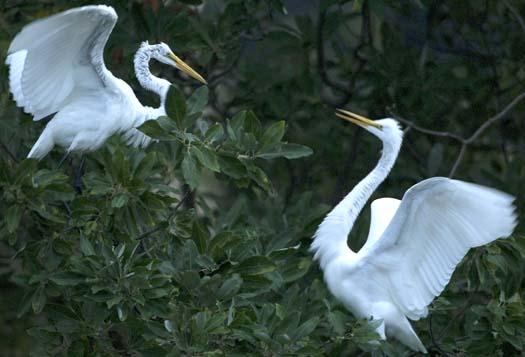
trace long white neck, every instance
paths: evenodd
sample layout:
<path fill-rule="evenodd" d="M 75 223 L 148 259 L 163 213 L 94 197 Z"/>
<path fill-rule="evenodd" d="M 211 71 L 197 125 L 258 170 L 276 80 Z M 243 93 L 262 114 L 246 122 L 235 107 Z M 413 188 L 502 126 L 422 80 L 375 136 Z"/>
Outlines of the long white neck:
<path fill-rule="evenodd" d="M 401 144 L 401 140 L 383 144 L 383 149 L 380 160 L 372 171 L 347 194 L 343 200 L 328 214 L 319 227 L 315 235 L 311 248 L 315 253 L 315 259 L 318 259 L 323 270 L 329 262 L 341 255 L 355 255 L 348 246 L 347 241 L 348 234 L 351 230 L 358 215 L 372 194 L 388 175 L 395 162 L 398 155 Z"/>
<path fill-rule="evenodd" d="M 170 85 L 169 81 L 157 77 L 152 74 L 149 68 L 149 63 L 152 58 L 154 47 L 146 44 L 143 44 L 136 53 L 134 59 L 134 67 L 137 79 L 142 86 L 146 89 L 155 92 L 160 96 L 161 102 L 160 108 L 163 108 L 165 103 L 166 95 Z"/>

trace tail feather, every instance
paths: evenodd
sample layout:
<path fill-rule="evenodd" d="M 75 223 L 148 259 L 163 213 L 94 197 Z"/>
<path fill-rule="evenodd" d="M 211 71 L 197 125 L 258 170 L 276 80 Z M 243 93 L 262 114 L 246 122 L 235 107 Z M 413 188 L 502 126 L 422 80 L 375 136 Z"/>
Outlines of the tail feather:
<path fill-rule="evenodd" d="M 47 127 L 42 133 L 37 141 L 33 146 L 28 155 L 27 158 L 34 158 L 39 160 L 46 156 L 53 148 L 55 144 L 50 130 Z"/>
<path fill-rule="evenodd" d="M 413 329 L 409 321 L 405 319 L 404 323 L 402 328 L 398 328 L 393 331 L 393 335 L 401 342 L 412 349 L 412 350 L 417 351 L 424 353 L 428 353 L 425 347 Z"/>

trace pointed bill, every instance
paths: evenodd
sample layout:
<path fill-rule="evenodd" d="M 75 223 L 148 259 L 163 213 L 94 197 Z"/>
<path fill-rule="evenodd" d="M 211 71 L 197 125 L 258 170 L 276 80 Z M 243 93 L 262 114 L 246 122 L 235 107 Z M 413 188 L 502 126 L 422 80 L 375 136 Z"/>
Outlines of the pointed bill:
<path fill-rule="evenodd" d="M 204 84 L 207 84 L 206 80 L 198 73 L 194 70 L 177 56 L 172 52 L 168 54 L 169 58 L 173 60 L 177 65 L 180 70 L 188 75 Z"/>
<path fill-rule="evenodd" d="M 351 122 L 355 124 L 363 127 L 370 126 L 377 128 L 381 128 L 381 125 L 370 119 L 343 109 L 336 109 L 336 113 L 335 113 L 338 117 Z"/>

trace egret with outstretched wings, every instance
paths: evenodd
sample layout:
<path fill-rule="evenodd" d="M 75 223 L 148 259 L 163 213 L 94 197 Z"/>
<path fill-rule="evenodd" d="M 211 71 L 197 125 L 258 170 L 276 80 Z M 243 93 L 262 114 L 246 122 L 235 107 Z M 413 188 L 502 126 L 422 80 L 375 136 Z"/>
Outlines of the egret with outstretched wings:
<path fill-rule="evenodd" d="M 383 146 L 381 157 L 377 165 L 325 218 L 315 234 L 311 248 L 320 264 L 329 290 L 357 317 L 382 321 L 377 330 L 382 339 L 386 339 L 386 335 L 393 336 L 415 351 L 427 352 L 408 320 L 417 320 L 427 316 L 427 307 L 444 289 L 457 265 L 471 248 L 477 247 L 511 235 L 517 220 L 512 196 L 497 190 L 462 181 L 439 177 L 430 178 L 415 185 L 408 190 L 401 201 L 391 198 L 378 199 L 371 203 L 372 213 L 369 235 L 365 244 L 356 254 L 347 246 L 347 238 L 359 213 L 373 192 L 388 175 L 396 160 L 402 143 L 403 134 L 397 121 L 389 118 L 375 121 L 344 110 L 338 110 L 336 115 L 361 127 L 381 139 Z"/>
<path fill-rule="evenodd" d="M 203 83 L 204 79 L 172 52 L 165 43 L 150 45 L 144 41 L 135 55 L 134 63 L 137 79 L 144 88 L 155 92 L 161 97 L 161 104 L 157 109 L 141 105 L 130 86 L 122 80 L 116 77 L 106 68 L 103 57 L 104 47 L 117 20 L 117 15 L 113 8 L 105 5 L 96 5 L 75 8 L 29 24 L 16 36 L 9 47 L 6 63 L 10 66 L 9 79 L 10 89 L 18 106 L 33 115 L 35 121 L 55 113 L 28 154 L 29 158 L 42 159 L 56 145 L 65 147 L 68 152 L 77 151 L 83 152 L 97 150 L 112 134 L 121 133 L 128 144 L 135 146 L 146 146 L 151 139 L 136 129 L 145 121 L 165 115 L 164 104 L 170 83 L 151 74 L 148 62 L 153 59 L 174 67 Z"/>

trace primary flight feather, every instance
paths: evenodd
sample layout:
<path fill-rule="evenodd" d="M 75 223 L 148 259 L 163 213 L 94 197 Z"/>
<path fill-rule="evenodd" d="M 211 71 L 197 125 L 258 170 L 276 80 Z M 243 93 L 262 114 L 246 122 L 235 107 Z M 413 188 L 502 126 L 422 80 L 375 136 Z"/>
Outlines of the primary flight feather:
<path fill-rule="evenodd" d="M 376 330 L 383 340 L 389 334 L 414 350 L 426 353 L 426 349 L 411 326 L 408 319 L 417 320 L 427 316 L 427 307 L 444 289 L 457 265 L 471 248 L 477 247 L 511 235 L 517 220 L 512 196 L 494 189 L 462 181 L 439 177 L 430 178 L 415 185 L 406 192 L 401 201 L 391 198 L 382 198 L 372 202 L 372 214 L 369 234 L 365 245 L 356 253 L 347 246 L 347 238 L 358 215 L 373 192 L 387 176 L 395 162 L 401 146 L 403 134 L 397 121 L 389 118 L 375 121 L 344 110 L 338 110 L 336 115 L 362 127 L 379 138 L 383 144 L 383 150 L 378 164 L 325 218 L 315 234 L 311 248 L 320 264 L 329 290 L 357 317 L 383 321 Z"/>
<path fill-rule="evenodd" d="M 135 56 L 134 64 L 137 78 L 143 87 L 157 93 L 162 100 L 158 109 L 141 105 L 129 85 L 115 76 L 106 68 L 103 57 L 103 51 L 109 36 L 117 21 L 117 15 L 113 8 L 105 5 L 94 5 L 72 9 L 29 24 L 16 36 L 9 47 L 6 62 L 10 66 L 9 79 L 10 90 L 17 104 L 33 116 L 36 121 L 55 113 L 27 156 L 41 160 L 56 145 L 65 147 L 67 151 L 92 151 L 98 149 L 112 134 L 121 133 L 128 144 L 135 146 L 146 146 L 151 139 L 136 129 L 145 121 L 165 115 L 164 104 L 170 83 L 151 74 L 148 62 L 153 59 L 175 67 L 203 83 L 207 82 L 178 57 L 163 43 L 150 45 L 146 42 L 141 45 Z"/>

